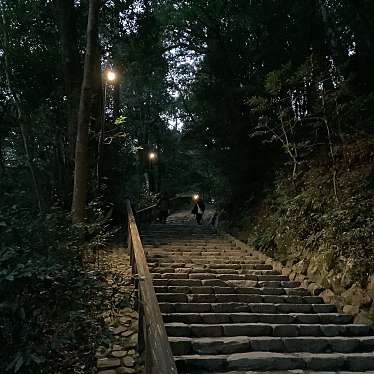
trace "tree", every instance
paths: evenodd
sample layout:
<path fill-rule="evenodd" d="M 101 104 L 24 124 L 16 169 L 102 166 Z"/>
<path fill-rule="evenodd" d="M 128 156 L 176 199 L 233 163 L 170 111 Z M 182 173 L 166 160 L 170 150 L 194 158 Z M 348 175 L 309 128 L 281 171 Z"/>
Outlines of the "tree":
<path fill-rule="evenodd" d="M 78 118 L 77 136 L 75 152 L 75 160 L 74 183 L 72 210 L 72 217 L 73 223 L 83 222 L 86 217 L 87 191 L 88 176 L 89 170 L 88 147 L 88 132 L 91 121 L 91 116 L 94 112 L 95 95 L 97 95 L 97 77 L 98 73 L 97 68 L 99 66 L 98 39 L 98 25 L 100 0 L 90 0 L 87 27 L 87 37 L 83 79 L 81 91 Z"/>
<path fill-rule="evenodd" d="M 74 155 L 76 135 L 79 100 L 79 96 L 81 84 L 81 70 L 80 57 L 78 49 L 78 44 L 76 18 L 76 11 L 73 0 L 55 0 L 55 5 L 57 10 L 56 15 L 59 31 L 61 43 L 62 64 L 64 76 L 65 92 L 67 99 L 66 115 L 67 119 L 66 129 L 65 154 L 64 160 L 65 160 L 63 173 L 65 181 L 64 197 L 66 204 L 69 200 L 68 196 L 72 191 L 72 175 L 74 164 Z"/>

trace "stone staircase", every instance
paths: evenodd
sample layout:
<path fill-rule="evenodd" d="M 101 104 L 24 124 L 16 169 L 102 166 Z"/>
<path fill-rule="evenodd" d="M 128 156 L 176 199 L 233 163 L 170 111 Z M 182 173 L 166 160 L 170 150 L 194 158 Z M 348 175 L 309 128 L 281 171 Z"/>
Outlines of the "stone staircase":
<path fill-rule="evenodd" d="M 220 373 L 233 374 L 256 373 L 338 373 L 363 372 L 374 373 L 374 338 L 372 329 L 365 325 L 352 324 L 352 316 L 337 313 L 335 305 L 324 304 L 320 297 L 312 295 L 297 282 L 293 281 L 275 271 L 249 251 L 241 250 L 230 241 L 217 235 L 212 227 L 173 223 L 164 225 L 155 224 L 142 231 L 142 238 L 160 307 L 179 373 Z"/>

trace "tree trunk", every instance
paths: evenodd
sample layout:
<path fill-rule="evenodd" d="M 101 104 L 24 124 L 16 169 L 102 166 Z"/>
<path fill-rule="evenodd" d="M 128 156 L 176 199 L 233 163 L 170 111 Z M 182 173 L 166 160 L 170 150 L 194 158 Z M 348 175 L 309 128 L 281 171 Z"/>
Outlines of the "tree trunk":
<path fill-rule="evenodd" d="M 87 186 L 89 165 L 88 154 L 88 133 L 90 118 L 94 108 L 92 104 L 95 100 L 96 90 L 95 80 L 97 75 L 96 68 L 98 64 L 99 55 L 97 43 L 98 39 L 98 21 L 100 0 L 90 0 L 89 5 L 89 10 L 87 28 L 87 35 L 86 50 L 84 66 L 84 72 L 79 106 L 77 136 L 75 154 L 75 163 L 74 182 L 72 212 L 72 217 L 73 223 L 83 222 L 86 217 Z"/>
<path fill-rule="evenodd" d="M 65 92 L 67 99 L 67 125 L 64 130 L 67 141 L 64 146 L 65 158 L 64 169 L 60 171 L 64 174 L 63 182 L 61 186 L 61 192 L 66 205 L 71 205 L 71 196 L 73 185 L 73 178 L 74 158 L 79 100 L 82 73 L 81 69 L 80 58 L 78 49 L 75 10 L 74 5 L 74 0 L 55 0 L 55 5 L 57 12 L 56 17 L 60 35 L 61 45 L 62 63 L 64 76 Z"/>
<path fill-rule="evenodd" d="M 79 96 L 81 81 L 81 69 L 80 60 L 77 43 L 77 36 L 74 4 L 74 0 L 55 0 L 56 7 L 58 11 L 58 23 L 61 42 L 65 88 L 65 92 L 67 96 L 67 104 L 68 126 L 67 125 L 69 143 L 68 150 L 68 157 L 73 163 L 74 157 L 74 152 L 76 136 L 77 121 L 79 101 Z"/>

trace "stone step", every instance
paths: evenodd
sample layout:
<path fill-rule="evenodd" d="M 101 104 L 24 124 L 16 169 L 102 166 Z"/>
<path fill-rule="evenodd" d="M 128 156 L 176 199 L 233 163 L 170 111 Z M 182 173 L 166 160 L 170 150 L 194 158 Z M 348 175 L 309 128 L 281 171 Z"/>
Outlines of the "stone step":
<path fill-rule="evenodd" d="M 152 274 L 168 274 L 172 273 L 179 274 L 181 273 L 186 274 L 202 274 L 225 275 L 251 275 L 252 277 L 247 279 L 259 281 L 289 281 L 289 277 L 275 273 L 272 270 L 264 270 L 268 272 L 263 273 L 262 265 L 252 265 L 253 269 L 244 269 L 240 270 L 226 269 L 211 269 L 203 267 L 189 268 L 167 268 L 153 267 L 150 269 Z M 268 273 L 271 271 L 273 273 Z"/>
<path fill-rule="evenodd" d="M 236 287 L 249 287 L 272 288 L 297 288 L 300 286 L 300 282 L 290 281 L 278 281 L 266 280 L 267 275 L 259 276 L 248 274 L 224 274 L 202 273 L 151 273 L 154 280 L 161 279 L 168 279 L 191 280 L 220 280 L 228 282 L 232 285 Z M 262 280 L 258 280 L 259 277 Z"/>
<path fill-rule="evenodd" d="M 201 264 L 208 265 L 215 264 L 218 266 L 222 264 L 232 264 L 244 266 L 247 265 L 252 265 L 256 264 L 266 266 L 266 269 L 271 270 L 273 269 L 271 265 L 264 265 L 263 261 L 256 260 L 255 258 L 249 256 L 237 257 L 225 257 L 221 256 L 216 259 L 212 259 L 212 257 L 190 256 L 172 256 L 168 254 L 166 255 L 155 255 L 147 254 L 147 258 L 150 263 L 164 262 L 173 263 L 183 263 L 187 262 L 194 264 Z"/>
<path fill-rule="evenodd" d="M 187 286 L 191 287 L 206 286 L 210 286 L 242 288 L 252 288 L 263 289 L 265 294 L 273 294 L 274 289 L 289 289 L 287 290 L 295 289 L 296 295 L 299 289 L 300 283 L 291 281 L 287 282 L 259 282 L 251 280 L 241 279 L 242 280 L 222 278 L 212 277 L 201 279 L 194 277 L 187 277 L 183 274 L 175 278 L 170 274 L 153 279 L 154 286 Z"/>
<path fill-rule="evenodd" d="M 227 248 L 232 249 L 240 250 L 245 251 L 230 242 L 226 242 L 222 241 L 213 243 L 205 242 L 180 242 L 176 241 L 170 242 L 154 242 L 142 241 L 144 247 L 149 248 L 159 248 L 167 250 L 173 250 L 171 249 L 179 250 L 183 249 L 188 250 L 195 248 L 204 249 L 202 248 L 215 249 L 219 249 L 219 250 Z"/>
<path fill-rule="evenodd" d="M 263 262 L 257 261 L 253 261 L 246 264 L 227 264 L 223 263 L 219 264 L 212 263 L 204 264 L 193 263 L 175 262 L 162 262 L 162 259 L 154 262 L 148 262 L 148 266 L 153 269 L 158 268 L 162 269 L 173 268 L 182 268 L 193 269 L 199 267 L 199 268 L 210 269 L 219 271 L 224 270 L 226 271 L 231 270 L 251 270 L 254 266 L 259 265 L 263 265 Z M 269 269 L 268 272 L 275 275 L 280 273 L 273 270 Z"/>
<path fill-rule="evenodd" d="M 228 251 L 230 250 L 224 251 L 225 250 L 219 251 L 203 251 L 195 249 L 191 251 L 168 251 L 156 249 L 152 250 L 147 249 L 147 255 L 160 257 L 161 256 L 189 256 L 193 255 L 194 257 L 198 256 L 199 257 L 218 257 L 222 258 L 226 256 L 229 257 L 246 258 L 245 253 L 240 251 Z"/>
<path fill-rule="evenodd" d="M 278 295 L 301 296 L 311 296 L 308 290 L 304 288 L 277 288 L 235 287 L 230 287 L 226 286 L 199 286 L 195 287 L 185 286 L 155 286 L 155 293 L 173 293 L 196 294 L 246 294 L 269 295 Z"/>
<path fill-rule="evenodd" d="M 196 238 L 192 240 L 190 239 L 182 239 L 175 237 L 159 237 L 147 236 L 142 233 L 141 239 L 144 244 L 159 245 L 181 246 L 212 245 L 227 245 L 232 246 L 233 244 L 229 241 L 223 241 L 219 239 L 210 239 L 212 240 L 198 239 Z"/>
<path fill-rule="evenodd" d="M 171 303 L 163 302 L 159 303 L 162 314 L 163 313 L 243 313 L 285 314 L 290 313 L 310 314 L 315 313 L 336 313 L 336 306 L 331 304 L 284 304 L 262 303 L 236 303 L 232 302 L 222 303 L 181 303 L 175 302 Z"/>
<path fill-rule="evenodd" d="M 247 352 L 228 355 L 191 355 L 177 356 L 176 361 L 177 367 L 180 373 L 189 373 L 194 370 L 206 371 L 211 372 L 226 370 L 257 370 L 261 371 L 282 370 L 295 370 L 295 369 L 320 371 L 337 370 L 344 370 L 356 372 L 364 372 L 368 370 L 374 370 L 374 353 L 288 353 L 258 352 Z"/>
<path fill-rule="evenodd" d="M 173 313 L 171 314 L 164 314 L 163 316 L 165 323 L 179 322 L 191 324 L 213 324 L 236 323 L 249 323 L 292 324 L 349 324 L 353 322 L 353 317 L 345 314 L 331 313 L 327 313 L 305 314 L 301 313 L 287 314 L 273 314 L 251 313 Z"/>
<path fill-rule="evenodd" d="M 333 336 L 361 336 L 370 335 L 372 332 L 371 326 L 355 324 L 335 325 L 331 324 L 325 325 L 295 324 L 279 324 L 257 323 L 213 324 L 196 324 L 174 323 L 166 323 L 165 326 L 168 336 L 181 337 L 199 337 L 244 336 L 263 336 L 286 337 L 311 336 L 317 337 L 324 336 L 328 337 Z"/>
<path fill-rule="evenodd" d="M 259 264 L 251 265 L 252 269 L 242 269 L 238 270 L 232 269 L 212 269 L 205 267 L 199 267 L 191 268 L 185 267 L 179 268 L 167 267 L 151 267 L 151 273 L 186 273 L 190 274 L 193 273 L 208 274 L 206 273 L 215 274 L 220 274 L 218 275 L 228 274 L 232 275 L 237 274 L 243 274 L 254 275 L 253 280 L 264 281 L 287 281 L 290 279 L 285 276 L 275 272 L 271 273 L 266 273 L 256 272 L 256 270 L 263 270 L 263 265 Z M 267 271 L 272 271 L 271 269 Z"/>
<path fill-rule="evenodd" d="M 158 293 L 157 298 L 159 302 L 200 303 L 240 302 L 243 303 L 270 303 L 279 304 L 283 303 L 294 304 L 322 304 L 323 300 L 317 296 L 299 296 L 277 295 L 246 294 L 225 294 L 227 293 L 219 294 L 198 294 L 172 293 Z"/>
<path fill-rule="evenodd" d="M 169 340 L 174 355 L 190 355 L 194 354 L 207 355 L 214 355 L 238 353 L 255 351 L 260 352 L 268 352 L 291 353 L 301 352 L 320 353 L 329 353 L 333 352 L 346 353 L 354 353 L 365 352 L 374 350 L 374 337 L 259 337 L 237 336 L 236 337 L 202 338 L 170 337 Z"/>

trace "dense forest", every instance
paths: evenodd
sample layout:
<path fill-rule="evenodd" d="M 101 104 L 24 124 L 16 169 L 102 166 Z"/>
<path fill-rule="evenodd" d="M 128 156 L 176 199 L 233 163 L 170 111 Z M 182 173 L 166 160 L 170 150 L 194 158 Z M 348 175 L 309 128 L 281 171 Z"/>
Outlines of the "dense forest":
<path fill-rule="evenodd" d="M 125 198 L 130 196 L 135 207 L 142 208 L 154 203 L 160 193 L 202 192 L 211 197 L 228 229 L 285 262 L 296 263 L 307 256 L 304 252 L 321 253 L 329 264 L 325 274 L 338 263 L 349 263 L 355 275 L 345 283 L 362 282 L 374 271 L 373 231 L 374 159 L 374 3 L 369 0 L 346 1 L 328 0 L 38 0 L 0 0 L 0 372 L 59 372 L 70 365 L 64 357 L 75 350 L 91 353 L 100 334 L 95 317 L 99 305 L 90 303 L 93 290 L 100 288 L 100 282 L 82 268 L 81 247 L 102 248 L 116 233 L 125 219 Z"/>

